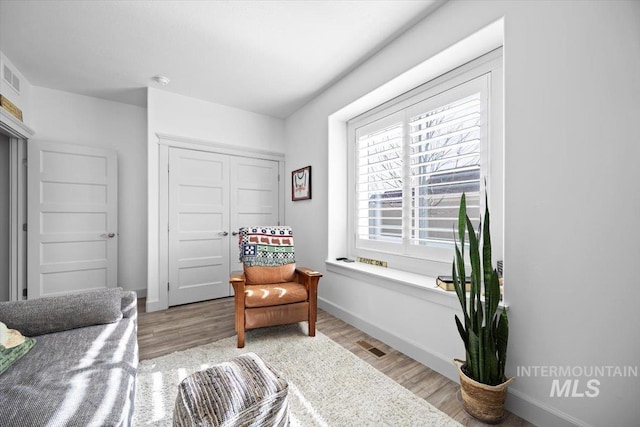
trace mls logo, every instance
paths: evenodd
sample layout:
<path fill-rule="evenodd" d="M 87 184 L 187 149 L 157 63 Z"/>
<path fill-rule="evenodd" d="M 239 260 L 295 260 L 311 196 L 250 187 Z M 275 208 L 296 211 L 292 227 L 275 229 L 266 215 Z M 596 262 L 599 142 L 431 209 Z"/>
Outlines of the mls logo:
<path fill-rule="evenodd" d="M 589 379 L 586 384 L 586 389 L 582 389 L 585 391 L 580 391 L 580 383 L 579 379 L 567 379 L 562 386 L 559 379 L 554 379 L 551 388 L 550 397 L 597 397 L 599 394 L 599 389 L 600 381 L 596 379 Z"/>
<path fill-rule="evenodd" d="M 253 244 L 246 244 L 244 245 L 243 246 L 243 256 L 256 256 L 257 250 L 257 245 Z"/>

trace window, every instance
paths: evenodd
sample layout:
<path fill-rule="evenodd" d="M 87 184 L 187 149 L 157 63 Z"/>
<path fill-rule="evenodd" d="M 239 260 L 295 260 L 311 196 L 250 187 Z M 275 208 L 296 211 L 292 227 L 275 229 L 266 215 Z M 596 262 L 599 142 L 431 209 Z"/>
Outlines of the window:
<path fill-rule="evenodd" d="M 483 57 L 348 122 L 350 168 L 349 187 L 355 189 L 350 201 L 350 255 L 386 260 L 397 268 L 415 271 L 416 265 L 425 261 L 446 262 L 449 270 L 453 252 L 454 233 L 461 194 L 466 193 L 468 213 L 476 228 L 484 208 L 485 181 L 502 181 L 492 170 L 501 169 L 501 59 L 496 52 Z M 501 189 L 492 200 L 501 205 Z M 446 274 L 447 270 L 438 269 L 438 274 Z"/>

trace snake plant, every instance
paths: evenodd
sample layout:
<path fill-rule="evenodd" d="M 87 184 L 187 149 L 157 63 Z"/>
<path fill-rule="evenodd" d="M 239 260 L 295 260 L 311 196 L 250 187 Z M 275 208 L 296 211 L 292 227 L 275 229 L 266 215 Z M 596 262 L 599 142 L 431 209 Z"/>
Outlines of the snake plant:
<path fill-rule="evenodd" d="M 483 384 L 496 385 L 503 383 L 506 379 L 504 374 L 506 362 L 508 335 L 508 318 L 505 310 L 498 310 L 500 291 L 498 273 L 492 266 L 491 256 L 490 218 L 487 203 L 485 203 L 484 224 L 481 217 L 477 235 L 466 212 L 466 199 L 464 193 L 461 198 L 458 221 L 458 237 L 455 244 L 455 255 L 453 263 L 452 273 L 454 285 L 464 316 L 464 324 L 456 314 L 455 321 L 466 350 L 466 360 L 462 368 L 467 376 Z M 469 297 L 465 291 L 465 283 L 467 276 L 465 269 L 465 238 L 467 234 L 469 239 L 468 246 L 469 253 L 468 257 L 471 268 Z"/>

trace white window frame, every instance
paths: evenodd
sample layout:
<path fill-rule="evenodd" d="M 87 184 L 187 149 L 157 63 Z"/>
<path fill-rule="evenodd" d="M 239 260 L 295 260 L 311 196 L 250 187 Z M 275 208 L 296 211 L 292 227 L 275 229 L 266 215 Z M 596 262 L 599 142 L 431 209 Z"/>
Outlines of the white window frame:
<path fill-rule="evenodd" d="M 484 213 L 484 202 L 485 182 L 489 197 L 489 206 L 491 213 L 491 228 L 494 260 L 503 259 L 503 106 L 502 48 L 499 48 L 418 87 L 348 121 L 347 126 L 348 155 L 347 164 L 348 198 L 347 241 L 349 257 L 362 257 L 386 261 L 391 268 L 435 276 L 442 274 L 450 274 L 453 251 L 453 244 L 448 244 L 419 247 L 409 244 L 407 239 L 400 245 L 377 241 L 360 240 L 357 235 L 356 212 L 357 185 L 356 178 L 356 133 L 359 128 L 366 131 L 366 127 L 377 121 L 391 121 L 401 115 L 412 114 L 418 104 L 428 104 L 433 100 L 442 105 L 437 99 L 453 95 L 468 82 L 484 91 L 484 101 L 482 108 L 486 109 L 486 121 L 481 138 L 481 213 Z M 408 191 L 404 191 L 406 201 L 409 197 Z M 404 180 L 408 178 L 405 173 Z"/>

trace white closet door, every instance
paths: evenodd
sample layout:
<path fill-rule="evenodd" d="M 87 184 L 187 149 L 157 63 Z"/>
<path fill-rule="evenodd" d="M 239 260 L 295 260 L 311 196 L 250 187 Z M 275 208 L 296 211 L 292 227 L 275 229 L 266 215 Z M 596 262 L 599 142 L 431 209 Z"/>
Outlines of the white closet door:
<path fill-rule="evenodd" d="M 228 276 L 229 266 L 228 242 L 229 238 L 229 161 L 228 156 L 186 149 L 170 148 L 169 153 L 169 306 L 229 296 Z"/>
<path fill-rule="evenodd" d="M 28 299 L 117 286 L 117 153 L 113 150 L 94 147 L 36 141 L 29 141 L 28 151 Z"/>
<path fill-rule="evenodd" d="M 279 163 L 275 161 L 231 156 L 231 198 L 230 203 L 231 211 L 230 222 L 232 233 L 235 237 L 239 228 L 245 226 L 278 225 L 279 213 Z M 242 270 L 242 265 L 239 261 L 238 237 L 229 240 L 229 251 L 231 255 L 231 270 Z"/>
<path fill-rule="evenodd" d="M 169 193 L 168 204 L 169 226 L 168 234 L 169 252 L 168 272 L 169 282 L 169 302 L 170 306 L 230 296 L 234 293 L 228 282 L 230 271 L 243 268 L 238 261 L 238 243 L 237 230 L 242 226 L 278 224 L 280 199 L 278 171 L 279 163 L 275 161 L 241 157 L 172 147 L 169 151 Z"/>

